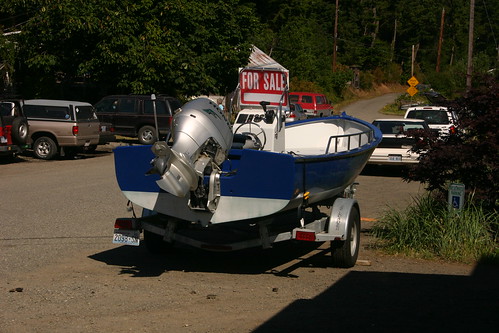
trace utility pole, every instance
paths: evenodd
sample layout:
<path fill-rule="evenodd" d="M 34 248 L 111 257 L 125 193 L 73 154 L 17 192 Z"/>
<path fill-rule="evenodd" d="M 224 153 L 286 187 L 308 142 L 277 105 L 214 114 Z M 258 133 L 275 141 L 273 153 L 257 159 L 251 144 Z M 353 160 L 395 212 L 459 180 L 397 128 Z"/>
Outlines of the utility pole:
<path fill-rule="evenodd" d="M 333 52 L 333 58 L 332 67 L 333 73 L 336 72 L 336 62 L 337 42 L 337 36 L 338 16 L 338 12 L 339 0 L 336 0 L 335 11 L 334 31 L 334 35 Z"/>
<path fill-rule="evenodd" d="M 415 48 L 413 43 L 412 47 L 411 64 L 411 77 L 414 76 L 414 70 L 415 54 Z"/>
<path fill-rule="evenodd" d="M 393 60 L 394 55 L 395 51 L 396 38 L 397 34 L 397 19 L 395 19 L 394 26 L 394 32 L 392 41 L 391 46 L 391 57 L 390 62 L 394 61 Z"/>
<path fill-rule="evenodd" d="M 440 72 L 440 65 L 441 51 L 443 38 L 444 22 L 445 12 L 445 8 L 443 8 L 442 11 L 441 19 L 440 32 L 438 47 L 437 58 L 436 71 L 437 73 Z"/>
<path fill-rule="evenodd" d="M 473 56 L 473 46 L 474 32 L 473 34 L 474 28 L 474 10 L 475 0 L 470 0 L 470 7 L 469 30 L 468 53 L 468 61 L 466 79 L 466 94 L 470 91 L 472 83 L 473 64 L 472 60 Z"/>

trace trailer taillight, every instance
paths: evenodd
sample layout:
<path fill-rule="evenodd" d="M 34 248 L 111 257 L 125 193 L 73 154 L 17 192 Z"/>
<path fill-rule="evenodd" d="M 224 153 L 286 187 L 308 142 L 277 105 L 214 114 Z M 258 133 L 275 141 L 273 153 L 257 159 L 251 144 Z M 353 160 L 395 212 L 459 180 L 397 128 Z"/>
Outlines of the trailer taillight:
<path fill-rule="evenodd" d="M 115 222 L 114 227 L 116 229 L 133 229 L 134 227 L 134 219 L 132 218 L 117 218 Z"/>
<path fill-rule="evenodd" d="M 316 236 L 314 232 L 306 231 L 297 231 L 296 234 L 296 240 L 309 241 L 314 241 L 316 240 Z"/>

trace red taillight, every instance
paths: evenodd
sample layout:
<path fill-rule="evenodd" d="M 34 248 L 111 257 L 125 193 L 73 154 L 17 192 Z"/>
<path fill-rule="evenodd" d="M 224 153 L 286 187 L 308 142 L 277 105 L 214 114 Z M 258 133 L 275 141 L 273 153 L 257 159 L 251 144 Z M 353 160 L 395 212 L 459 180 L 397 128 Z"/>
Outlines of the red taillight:
<path fill-rule="evenodd" d="M 308 241 L 314 241 L 316 240 L 316 236 L 314 232 L 304 231 L 297 231 L 296 234 L 296 238 L 297 240 Z"/>
<path fill-rule="evenodd" d="M 452 134 L 456 134 L 457 131 L 456 130 L 455 126 L 451 126 L 449 129 L 449 133 Z"/>
<path fill-rule="evenodd" d="M 116 219 L 114 226 L 115 229 L 133 229 L 134 225 L 134 219 L 132 218 L 120 218 Z"/>
<path fill-rule="evenodd" d="M 288 116 L 291 118 L 295 118 L 297 116 L 293 113 L 292 113 Z"/>
<path fill-rule="evenodd" d="M 73 126 L 72 129 L 73 136 L 74 134 L 75 136 L 78 135 L 79 131 L 79 127 L 77 126 Z"/>

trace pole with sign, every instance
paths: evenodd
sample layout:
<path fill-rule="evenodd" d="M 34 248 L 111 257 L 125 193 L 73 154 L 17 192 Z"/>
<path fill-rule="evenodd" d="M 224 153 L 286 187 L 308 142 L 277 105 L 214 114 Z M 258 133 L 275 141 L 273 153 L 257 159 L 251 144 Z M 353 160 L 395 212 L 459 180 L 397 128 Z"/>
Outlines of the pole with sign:
<path fill-rule="evenodd" d="M 448 194 L 448 202 L 449 210 L 461 211 L 464 205 L 465 188 L 465 184 L 456 183 L 452 183 L 449 185 Z"/>
<path fill-rule="evenodd" d="M 406 82 L 408 83 L 410 87 L 406 90 L 407 92 L 411 97 L 417 93 L 419 91 L 415 88 L 419 83 L 419 81 L 415 78 L 417 77 L 413 76 Z"/>

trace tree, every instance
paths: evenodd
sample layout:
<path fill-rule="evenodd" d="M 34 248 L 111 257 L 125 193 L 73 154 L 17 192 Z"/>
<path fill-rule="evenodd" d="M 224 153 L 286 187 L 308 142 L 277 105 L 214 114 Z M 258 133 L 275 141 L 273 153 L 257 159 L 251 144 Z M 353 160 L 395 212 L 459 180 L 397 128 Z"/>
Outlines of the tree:
<path fill-rule="evenodd" d="M 488 208 L 497 210 L 499 201 L 499 84 L 492 78 L 488 77 L 482 83 L 481 88 L 471 90 L 466 97 L 462 97 L 448 104 L 449 108 L 458 114 L 457 133 L 440 140 L 434 140 L 430 143 L 431 148 L 425 152 L 426 146 L 415 147 L 421 154 L 421 161 L 412 168 L 405 179 L 409 181 L 419 181 L 428 185 L 429 190 L 435 190 L 445 193 L 449 182 L 461 182 L 465 184 L 468 193 L 473 193 L 473 198 Z"/>
<path fill-rule="evenodd" d="M 187 96 L 210 93 L 224 93 L 233 89 L 237 81 L 237 68 L 246 64 L 251 49 L 250 38 L 259 28 L 258 20 L 250 7 L 239 4 L 238 0 L 207 2 L 196 0 L 153 1 L 113 0 L 99 1 L 95 0 L 25 1 L 11 1 L 19 9 L 34 13 L 23 27 L 19 42 L 19 79 L 26 95 L 45 96 L 53 94 L 56 76 L 59 83 L 72 83 L 84 81 L 87 85 L 97 85 L 102 93 L 122 92 L 133 93 L 164 92 L 181 96 Z"/>

